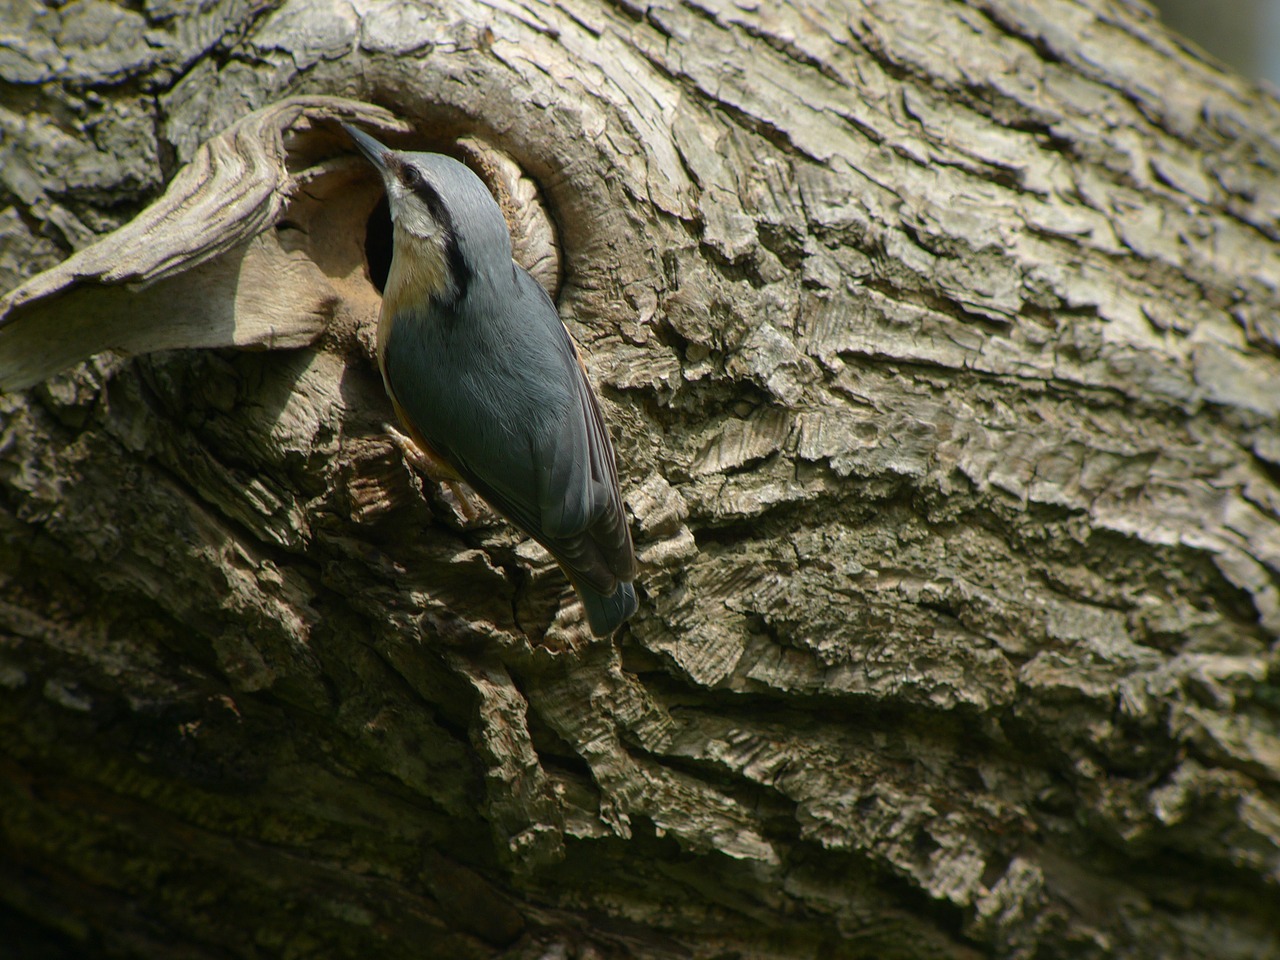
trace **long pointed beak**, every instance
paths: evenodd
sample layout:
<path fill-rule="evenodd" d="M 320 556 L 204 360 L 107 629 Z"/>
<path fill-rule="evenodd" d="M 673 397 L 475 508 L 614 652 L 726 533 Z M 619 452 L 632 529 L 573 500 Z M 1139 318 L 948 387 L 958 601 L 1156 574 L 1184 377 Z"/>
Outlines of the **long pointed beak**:
<path fill-rule="evenodd" d="M 384 175 L 390 172 L 389 156 L 392 151 L 375 139 L 362 131 L 342 121 L 340 124 L 367 159 Z"/>

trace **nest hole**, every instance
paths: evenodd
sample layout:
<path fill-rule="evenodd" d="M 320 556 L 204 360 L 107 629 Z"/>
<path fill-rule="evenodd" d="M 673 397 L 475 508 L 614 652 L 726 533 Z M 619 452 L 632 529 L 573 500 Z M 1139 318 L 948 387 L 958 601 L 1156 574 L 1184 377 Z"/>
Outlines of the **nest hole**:
<path fill-rule="evenodd" d="M 388 199 L 384 193 L 367 218 L 365 229 L 364 251 L 369 278 L 372 284 L 381 295 L 384 291 L 391 263 L 393 247 L 393 231 Z"/>

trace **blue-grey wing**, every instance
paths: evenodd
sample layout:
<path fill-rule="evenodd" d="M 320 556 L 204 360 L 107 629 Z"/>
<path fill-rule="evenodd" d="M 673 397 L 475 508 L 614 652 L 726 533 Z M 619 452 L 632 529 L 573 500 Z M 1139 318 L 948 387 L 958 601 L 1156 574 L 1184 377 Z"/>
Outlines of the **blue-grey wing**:
<path fill-rule="evenodd" d="M 517 270 L 521 299 L 534 302 L 530 311 L 543 323 L 565 369 L 573 396 L 554 435 L 543 438 L 542 447 L 533 452 L 539 475 L 537 494 L 541 529 L 530 531 L 558 558 L 564 567 L 597 590 L 611 591 L 618 580 L 629 581 L 635 578 L 636 564 L 616 471 L 615 456 L 599 404 L 587 378 L 578 352 L 544 289 L 523 270 Z"/>
<path fill-rule="evenodd" d="M 474 343 L 458 353 L 442 332 L 446 325 L 424 323 L 416 333 L 397 323 L 387 355 L 389 380 L 393 394 L 433 453 L 448 462 L 487 502 L 552 552 L 575 584 L 611 594 L 619 581 L 632 581 L 637 568 L 617 479 L 614 454 L 598 404 L 570 338 L 546 292 L 526 273 L 517 268 L 517 297 L 507 305 L 514 322 L 503 334 L 510 339 L 482 372 L 461 369 L 461 359 L 475 357 L 482 351 Z M 473 386 L 477 379 L 498 385 L 496 394 Z M 459 337 L 471 328 L 462 318 Z M 449 378 L 471 379 L 473 387 Z"/>

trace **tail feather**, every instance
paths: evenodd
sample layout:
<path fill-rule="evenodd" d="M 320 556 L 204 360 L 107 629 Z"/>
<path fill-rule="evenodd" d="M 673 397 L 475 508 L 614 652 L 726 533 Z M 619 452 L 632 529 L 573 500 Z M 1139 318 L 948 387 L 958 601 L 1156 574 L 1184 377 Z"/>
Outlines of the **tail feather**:
<path fill-rule="evenodd" d="M 594 635 L 603 637 L 612 634 L 625 621 L 637 611 L 638 602 L 634 587 L 631 582 L 620 581 L 612 594 L 607 595 L 588 586 L 575 583 L 575 588 L 583 604 L 591 630 Z"/>

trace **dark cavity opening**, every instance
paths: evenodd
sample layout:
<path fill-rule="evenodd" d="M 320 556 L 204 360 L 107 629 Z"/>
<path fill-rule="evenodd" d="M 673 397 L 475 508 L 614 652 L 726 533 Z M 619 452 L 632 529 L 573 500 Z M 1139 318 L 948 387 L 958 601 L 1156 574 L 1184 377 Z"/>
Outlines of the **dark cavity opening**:
<path fill-rule="evenodd" d="M 366 231 L 364 250 L 370 281 L 381 294 L 384 290 L 390 267 L 393 247 L 393 230 L 389 210 L 389 202 L 384 194 L 370 214 L 366 223 Z"/>

